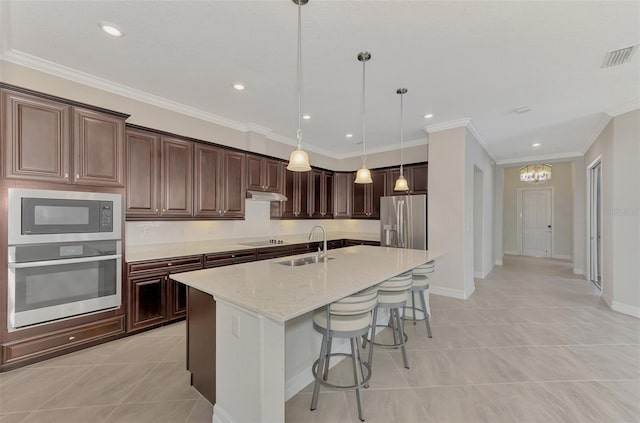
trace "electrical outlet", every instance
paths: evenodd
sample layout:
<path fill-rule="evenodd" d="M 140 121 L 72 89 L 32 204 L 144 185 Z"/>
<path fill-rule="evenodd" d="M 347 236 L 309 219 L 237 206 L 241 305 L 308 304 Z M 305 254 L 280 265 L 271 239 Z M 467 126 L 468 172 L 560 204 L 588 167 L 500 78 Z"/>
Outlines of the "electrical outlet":
<path fill-rule="evenodd" d="M 142 229 L 142 234 L 144 235 L 148 235 L 151 231 L 151 226 L 143 226 Z"/>
<path fill-rule="evenodd" d="M 232 335 L 238 338 L 240 338 L 239 333 L 239 319 L 237 316 L 233 315 L 232 316 Z"/>

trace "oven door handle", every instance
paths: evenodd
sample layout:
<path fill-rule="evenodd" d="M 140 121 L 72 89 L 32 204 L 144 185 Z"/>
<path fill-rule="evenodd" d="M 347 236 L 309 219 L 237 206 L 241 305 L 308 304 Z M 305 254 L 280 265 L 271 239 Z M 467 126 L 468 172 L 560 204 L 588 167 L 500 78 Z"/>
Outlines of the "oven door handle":
<path fill-rule="evenodd" d="M 85 257 L 70 259 L 63 259 L 42 261 L 19 263 L 8 263 L 8 268 L 30 268 L 48 266 L 57 265 L 72 264 L 101 261 L 117 259 L 121 259 L 121 254 L 117 254 L 115 255 L 99 256 Z"/>

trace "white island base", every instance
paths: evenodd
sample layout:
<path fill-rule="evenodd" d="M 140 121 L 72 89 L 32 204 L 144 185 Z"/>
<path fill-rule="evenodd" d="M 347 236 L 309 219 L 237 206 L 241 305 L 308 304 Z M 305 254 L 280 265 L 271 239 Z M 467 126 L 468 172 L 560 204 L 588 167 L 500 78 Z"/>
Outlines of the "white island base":
<path fill-rule="evenodd" d="M 427 251 L 364 246 L 358 246 L 331 251 L 334 260 L 297 267 L 290 267 L 279 264 L 280 259 L 203 270 L 174 275 L 174 279 L 212 295 L 216 301 L 216 401 L 213 418 L 213 423 L 279 423 L 285 421 L 285 401 L 313 380 L 310 369 L 320 350 L 320 336 L 312 327 L 311 316 L 313 311 L 343 297 L 367 288 L 436 258 L 440 255 Z M 336 342 L 334 351 L 341 350 L 343 346 Z"/>

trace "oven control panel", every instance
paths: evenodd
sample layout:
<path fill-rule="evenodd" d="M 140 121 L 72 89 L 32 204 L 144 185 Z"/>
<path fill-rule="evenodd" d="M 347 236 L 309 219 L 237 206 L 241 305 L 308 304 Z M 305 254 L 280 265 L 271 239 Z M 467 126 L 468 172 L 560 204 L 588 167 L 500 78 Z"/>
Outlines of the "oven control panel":
<path fill-rule="evenodd" d="M 100 201 L 100 232 L 111 232 L 113 229 L 113 202 L 109 201 Z"/>

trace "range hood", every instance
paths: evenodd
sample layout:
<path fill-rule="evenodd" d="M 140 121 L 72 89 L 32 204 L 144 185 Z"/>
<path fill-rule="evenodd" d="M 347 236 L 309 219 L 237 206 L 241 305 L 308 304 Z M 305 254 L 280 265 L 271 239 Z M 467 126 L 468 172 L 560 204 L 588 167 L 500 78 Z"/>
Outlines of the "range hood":
<path fill-rule="evenodd" d="M 267 192 L 247 190 L 246 195 L 247 200 L 260 201 L 265 201 L 269 202 L 274 201 L 288 201 L 287 197 L 279 193 Z"/>

